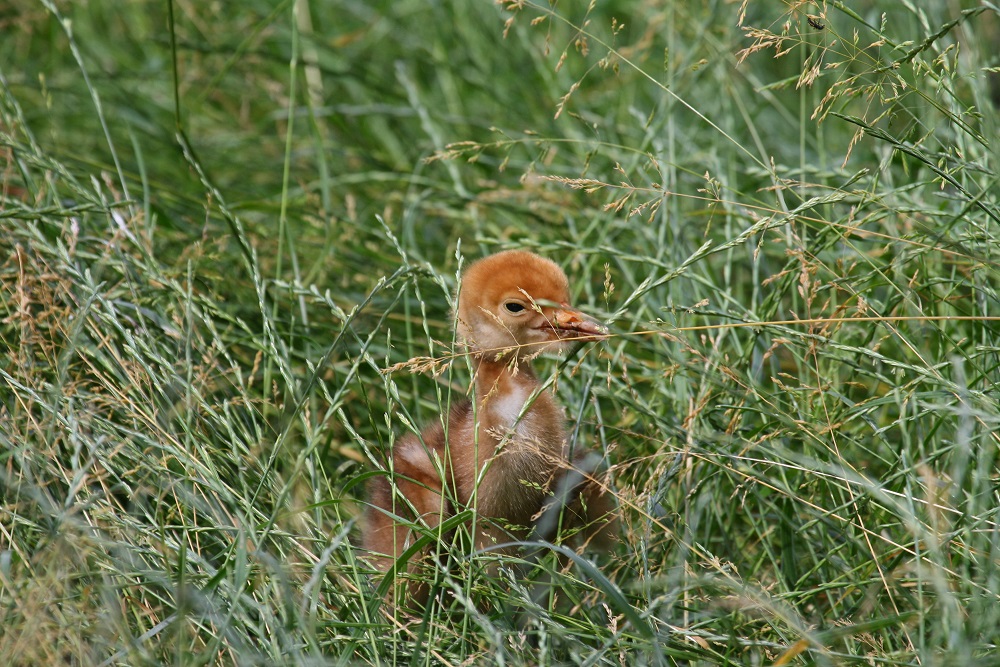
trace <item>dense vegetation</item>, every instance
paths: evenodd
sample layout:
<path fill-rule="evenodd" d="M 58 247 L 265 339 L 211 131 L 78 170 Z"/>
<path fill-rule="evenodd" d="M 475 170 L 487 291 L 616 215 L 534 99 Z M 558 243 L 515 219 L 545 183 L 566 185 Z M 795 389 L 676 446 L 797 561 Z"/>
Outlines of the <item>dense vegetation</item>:
<path fill-rule="evenodd" d="M 9 2 L 0 18 L 0 485 L 0 664 L 1000 665 L 1000 298 L 998 6 L 990 1 L 604 1 L 588 3 L 253 0 L 238 2 Z M 451 357 L 450 302 L 462 262 L 508 247 L 532 248 L 567 268 L 578 305 L 611 323 L 611 339 L 541 363 L 568 409 L 574 441 L 604 453 L 624 518 L 620 547 L 596 561 L 543 549 L 530 565 L 509 557 L 498 579 L 476 574 L 488 554 L 455 554 L 437 584 L 451 593 L 417 619 L 385 611 L 353 545 L 363 482 L 395 437 L 434 417 L 443 401 L 469 384 L 467 359 Z"/>

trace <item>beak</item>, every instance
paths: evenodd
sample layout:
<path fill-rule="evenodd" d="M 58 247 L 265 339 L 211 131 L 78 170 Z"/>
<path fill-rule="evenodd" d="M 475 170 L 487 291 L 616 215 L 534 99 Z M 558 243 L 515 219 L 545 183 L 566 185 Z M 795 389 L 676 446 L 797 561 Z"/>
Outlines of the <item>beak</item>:
<path fill-rule="evenodd" d="M 595 337 L 605 337 L 608 332 L 607 328 L 598 322 L 578 311 L 565 304 L 556 309 L 550 319 L 549 324 L 558 338 Z"/>

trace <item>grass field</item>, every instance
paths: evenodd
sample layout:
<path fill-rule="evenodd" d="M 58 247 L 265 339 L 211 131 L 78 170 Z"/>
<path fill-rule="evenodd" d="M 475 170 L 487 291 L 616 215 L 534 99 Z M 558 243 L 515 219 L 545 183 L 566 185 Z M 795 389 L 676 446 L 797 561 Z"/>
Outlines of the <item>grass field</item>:
<path fill-rule="evenodd" d="M 1000 7 L 992 1 L 595 1 L 591 3 L 249 0 L 243 2 L 14 0 L 0 8 L 0 665 L 954 665 L 1000 665 L 1000 152 Z M 436 576 L 445 595 L 420 618 L 387 612 L 354 547 L 364 481 L 395 438 L 426 422 L 469 385 L 469 360 L 453 357 L 450 306 L 461 265 L 500 248 L 531 248 L 566 267 L 576 304 L 610 324 L 610 339 L 540 363 L 567 408 L 573 441 L 605 454 L 623 517 L 621 542 L 611 555 L 571 558 L 547 548 L 532 562 L 508 556 L 495 579 L 478 574 L 489 554 L 456 554 Z M 405 361 L 435 357 L 436 372 L 408 372 Z"/>

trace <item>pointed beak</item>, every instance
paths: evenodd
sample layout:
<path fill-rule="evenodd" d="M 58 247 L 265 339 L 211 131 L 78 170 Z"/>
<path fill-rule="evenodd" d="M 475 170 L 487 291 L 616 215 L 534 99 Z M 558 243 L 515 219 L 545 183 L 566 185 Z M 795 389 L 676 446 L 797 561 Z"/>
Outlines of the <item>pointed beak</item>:
<path fill-rule="evenodd" d="M 564 304 L 553 312 L 549 322 L 555 334 L 560 338 L 595 337 L 605 337 L 608 332 L 607 328 L 595 320 Z"/>

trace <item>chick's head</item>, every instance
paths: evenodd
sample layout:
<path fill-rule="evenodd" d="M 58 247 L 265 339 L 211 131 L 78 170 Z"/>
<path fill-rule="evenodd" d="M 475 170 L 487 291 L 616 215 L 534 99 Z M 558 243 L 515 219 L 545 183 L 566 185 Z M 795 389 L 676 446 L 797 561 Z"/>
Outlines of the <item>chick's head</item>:
<path fill-rule="evenodd" d="M 567 276 L 554 262 L 529 252 L 513 250 L 495 254 L 473 263 L 464 274 L 459 294 L 457 312 L 457 333 L 476 352 L 492 352 L 515 347 L 520 358 L 559 346 L 570 340 L 582 337 L 602 337 L 606 332 L 604 328 L 569 305 L 569 289 Z"/>

